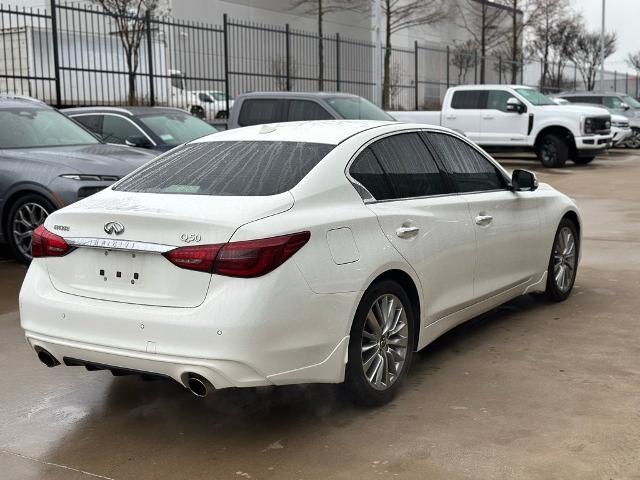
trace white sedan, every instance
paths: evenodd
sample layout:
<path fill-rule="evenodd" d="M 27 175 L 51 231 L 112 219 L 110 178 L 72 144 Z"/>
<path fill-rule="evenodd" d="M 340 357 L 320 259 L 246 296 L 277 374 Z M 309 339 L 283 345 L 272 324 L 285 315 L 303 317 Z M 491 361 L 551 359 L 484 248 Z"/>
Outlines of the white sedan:
<path fill-rule="evenodd" d="M 450 329 L 519 295 L 540 291 L 556 302 L 566 299 L 572 290 L 578 266 L 581 224 L 575 202 L 521 169 L 510 175 L 486 153 L 460 135 L 443 128 L 400 123 L 338 120 L 255 126 L 218 133 L 179 147 L 143 166 L 108 189 L 51 214 L 33 236 L 33 259 L 20 292 L 21 323 L 28 341 L 46 366 L 62 364 L 175 379 L 200 397 L 221 388 L 317 382 L 345 383 L 356 402 L 379 405 L 392 399 L 407 373 L 413 354 Z"/>

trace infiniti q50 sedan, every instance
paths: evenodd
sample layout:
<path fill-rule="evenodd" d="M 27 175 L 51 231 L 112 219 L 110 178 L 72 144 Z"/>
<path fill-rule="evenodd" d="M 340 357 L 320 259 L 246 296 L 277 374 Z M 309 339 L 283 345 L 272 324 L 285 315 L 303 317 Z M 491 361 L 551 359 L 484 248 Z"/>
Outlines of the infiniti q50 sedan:
<path fill-rule="evenodd" d="M 67 365 L 172 378 L 201 397 L 215 389 L 314 382 L 344 383 L 356 402 L 380 405 L 393 397 L 407 373 L 413 354 L 448 330 L 519 295 L 541 291 L 556 302 L 566 299 L 572 290 L 578 265 L 581 225 L 575 202 L 525 171 L 516 169 L 511 177 L 492 158 L 462 136 L 443 128 L 380 121 L 320 121 L 262 125 L 223 132 L 177 147 L 99 193 L 51 214 L 33 236 L 33 258 L 20 294 L 21 323 L 31 346 L 46 366 Z"/>

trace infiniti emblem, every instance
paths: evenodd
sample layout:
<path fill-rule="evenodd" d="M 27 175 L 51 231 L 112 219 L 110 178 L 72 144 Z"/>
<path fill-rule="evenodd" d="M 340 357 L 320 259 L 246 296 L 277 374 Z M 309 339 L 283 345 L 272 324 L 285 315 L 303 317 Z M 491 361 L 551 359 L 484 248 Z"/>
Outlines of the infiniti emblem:
<path fill-rule="evenodd" d="M 123 225 L 122 224 L 118 222 L 112 221 L 113 222 L 109 222 L 104 225 L 104 231 L 108 234 L 112 234 L 119 235 L 123 233 L 125 229 Z"/>

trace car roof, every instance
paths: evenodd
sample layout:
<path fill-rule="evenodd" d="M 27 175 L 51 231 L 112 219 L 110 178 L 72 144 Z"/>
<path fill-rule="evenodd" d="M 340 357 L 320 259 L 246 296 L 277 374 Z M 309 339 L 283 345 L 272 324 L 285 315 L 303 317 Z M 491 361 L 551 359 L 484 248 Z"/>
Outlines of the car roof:
<path fill-rule="evenodd" d="M 179 112 L 188 114 L 187 110 L 171 107 L 150 107 L 146 106 L 134 107 L 118 107 L 96 106 L 94 107 L 81 107 L 64 109 L 63 112 L 66 114 L 91 113 L 118 113 L 132 116 L 143 115 L 153 113 L 174 113 Z"/>
<path fill-rule="evenodd" d="M 523 85 L 519 85 L 513 84 L 515 85 L 505 84 L 480 84 L 478 85 L 460 85 L 455 87 L 451 87 L 452 90 L 484 90 L 496 88 L 497 89 L 511 88 L 512 89 L 524 88 L 529 89 L 536 89 L 533 87 Z"/>
<path fill-rule="evenodd" d="M 46 109 L 50 109 L 53 107 L 50 107 L 44 103 L 36 99 L 30 97 L 18 95 L 8 94 L 0 94 L 0 109 L 7 108 L 19 108 Z"/>
<path fill-rule="evenodd" d="M 598 97 L 607 96 L 624 96 L 629 95 L 624 93 L 610 92 L 602 92 L 604 93 L 596 92 L 590 92 L 587 91 L 583 92 L 573 92 L 558 94 L 564 97 L 577 96 L 600 96 Z"/>
<path fill-rule="evenodd" d="M 282 141 L 316 143 L 320 143 L 336 145 L 350 137 L 364 131 L 385 126 L 398 124 L 400 122 L 388 121 L 350 120 L 321 120 L 315 121 L 285 122 L 251 126 L 223 131 L 197 139 L 194 143 L 213 141 Z"/>
<path fill-rule="evenodd" d="M 264 98 L 296 98 L 305 97 L 326 98 L 331 97 L 358 98 L 362 98 L 357 95 L 337 92 L 291 92 L 269 91 L 264 91 L 260 92 L 249 92 L 237 96 L 238 99 L 253 97 Z"/>

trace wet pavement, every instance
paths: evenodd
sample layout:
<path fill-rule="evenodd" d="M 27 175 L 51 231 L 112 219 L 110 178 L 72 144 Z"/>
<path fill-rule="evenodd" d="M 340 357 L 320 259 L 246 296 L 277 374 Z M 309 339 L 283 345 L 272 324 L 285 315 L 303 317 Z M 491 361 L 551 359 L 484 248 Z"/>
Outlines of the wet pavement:
<path fill-rule="evenodd" d="M 502 159 L 505 167 L 536 169 L 540 178 L 576 198 L 584 215 L 583 257 L 574 294 L 567 302 L 555 305 L 529 295 L 461 326 L 416 355 L 404 388 L 394 402 L 381 409 L 354 408 L 333 385 L 319 385 L 220 391 L 198 400 L 176 383 L 112 377 L 108 372 L 88 372 L 79 367 L 44 368 L 25 342 L 18 324 L 17 295 L 25 269 L 10 260 L 7 249 L 0 246 L 0 479 L 321 479 L 385 478 L 474 479 L 640 479 L 640 222 L 640 155 L 619 151 L 584 167 L 570 164 L 564 170 L 544 170 L 528 159 Z"/>

